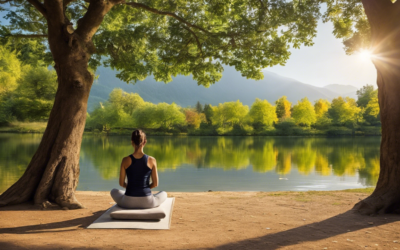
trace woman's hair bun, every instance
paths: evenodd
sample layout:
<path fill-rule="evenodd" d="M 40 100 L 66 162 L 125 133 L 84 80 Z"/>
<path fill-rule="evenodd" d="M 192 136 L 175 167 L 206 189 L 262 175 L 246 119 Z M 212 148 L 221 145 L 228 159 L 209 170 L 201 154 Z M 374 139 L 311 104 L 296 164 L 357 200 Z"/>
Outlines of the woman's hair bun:
<path fill-rule="evenodd" d="M 135 145 L 139 146 L 141 144 L 146 140 L 146 135 L 142 130 L 138 129 L 138 130 L 133 131 L 131 138 L 131 139 Z"/>

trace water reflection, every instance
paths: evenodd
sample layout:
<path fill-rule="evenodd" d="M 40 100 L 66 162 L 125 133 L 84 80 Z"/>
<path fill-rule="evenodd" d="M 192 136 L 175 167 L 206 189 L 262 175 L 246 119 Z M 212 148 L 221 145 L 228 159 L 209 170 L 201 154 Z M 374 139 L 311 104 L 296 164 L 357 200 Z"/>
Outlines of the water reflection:
<path fill-rule="evenodd" d="M 159 171 L 182 171 L 186 169 L 209 170 L 208 175 L 213 175 L 212 169 L 231 170 L 250 170 L 255 173 L 276 174 L 283 178 L 293 172 L 301 174 L 304 181 L 317 183 L 317 179 L 307 179 L 309 175 L 326 176 L 358 176 L 358 181 L 364 185 L 375 185 L 379 174 L 379 146 L 380 138 L 376 137 L 364 138 L 302 138 L 277 137 L 150 137 L 144 152 L 157 158 Z M 113 137 L 83 136 L 80 164 L 81 168 L 80 183 L 91 182 L 97 182 L 97 187 L 91 186 L 90 188 L 105 190 L 101 188 L 101 181 L 118 179 L 121 158 L 132 153 L 129 136 Z M 41 135 L 0 134 L 0 193 L 15 182 L 24 171 L 40 141 Z M 181 191 L 185 191 L 185 185 L 180 185 Z M 191 175 L 195 175 L 199 172 L 190 172 Z M 203 178 L 208 178 L 207 173 Z M 99 175 L 98 179 L 95 175 Z"/>

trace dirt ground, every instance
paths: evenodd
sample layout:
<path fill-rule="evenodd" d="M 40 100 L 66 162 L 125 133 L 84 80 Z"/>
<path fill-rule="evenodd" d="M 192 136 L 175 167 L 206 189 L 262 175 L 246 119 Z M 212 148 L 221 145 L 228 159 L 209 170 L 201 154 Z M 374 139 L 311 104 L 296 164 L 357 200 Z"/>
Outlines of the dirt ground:
<path fill-rule="evenodd" d="M 11 249 L 400 249 L 400 216 L 394 215 L 362 216 L 350 210 L 357 201 L 368 195 L 364 190 L 348 192 L 343 191 L 325 192 L 215 192 L 193 193 L 170 193 L 169 196 L 176 197 L 170 230 L 94 229 L 85 229 L 111 205 L 112 200 L 107 192 L 77 192 L 77 198 L 88 208 L 79 210 L 68 210 L 56 209 L 42 210 L 28 204 L 0 208 L 0 250 Z"/>

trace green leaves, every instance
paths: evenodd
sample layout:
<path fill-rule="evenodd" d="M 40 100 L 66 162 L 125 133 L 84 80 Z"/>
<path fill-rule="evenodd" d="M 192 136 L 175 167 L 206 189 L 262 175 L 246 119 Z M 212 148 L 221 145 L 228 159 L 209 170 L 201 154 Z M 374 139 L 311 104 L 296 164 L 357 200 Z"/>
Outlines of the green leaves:
<path fill-rule="evenodd" d="M 157 81 L 169 82 L 178 74 L 187 75 L 191 74 L 198 84 L 207 87 L 220 80 L 223 70 L 222 64 L 233 66 L 247 78 L 262 79 L 263 75 L 260 69 L 279 64 L 283 65 L 289 57 L 291 47 L 298 48 L 303 44 L 309 46 L 316 34 L 317 21 L 320 15 L 318 1 L 307 0 L 299 1 L 273 0 L 269 1 L 245 0 L 170 1 L 164 0 L 149 1 L 143 0 L 137 2 L 129 2 L 114 6 L 104 19 L 96 35 L 92 37 L 96 50 L 90 61 L 90 67 L 94 68 L 102 64 L 121 71 L 117 76 L 124 81 L 134 83 L 152 75 Z M 47 22 L 33 6 L 24 1 L 12 1 L 13 8 L 9 9 L 6 16 L 11 24 L 4 26 L 12 33 L 32 33 L 47 34 Z M 65 11 L 68 19 L 77 27 L 77 22 L 86 12 L 89 4 L 82 0 L 77 0 L 68 5 Z"/>
<path fill-rule="evenodd" d="M 297 124 L 305 126 L 310 126 L 310 125 L 315 123 L 317 119 L 316 118 L 314 107 L 311 103 L 307 98 L 303 98 L 303 99 L 293 106 L 292 115 L 296 123 Z"/>
<path fill-rule="evenodd" d="M 362 4 L 360 0 L 323 0 L 321 1 L 327 4 L 327 10 L 323 16 L 324 22 L 330 21 L 334 23 L 334 27 L 333 34 L 338 38 L 343 38 L 343 42 L 345 46 L 345 50 L 347 54 L 351 54 L 358 50 L 363 49 L 369 49 L 370 45 L 370 37 L 371 33 L 369 24 L 366 16 L 364 12 Z"/>
<path fill-rule="evenodd" d="M 273 123 L 278 121 L 276 113 L 275 106 L 273 106 L 266 100 L 261 100 L 257 98 L 256 98 L 255 102 L 252 105 L 250 109 L 249 116 L 250 121 L 253 125 L 254 128 L 261 127 L 272 127 Z"/>

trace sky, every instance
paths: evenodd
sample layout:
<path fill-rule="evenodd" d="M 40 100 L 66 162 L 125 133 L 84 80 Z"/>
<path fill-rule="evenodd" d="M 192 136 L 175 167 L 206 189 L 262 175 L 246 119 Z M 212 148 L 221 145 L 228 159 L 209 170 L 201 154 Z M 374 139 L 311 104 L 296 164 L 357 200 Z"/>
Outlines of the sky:
<path fill-rule="evenodd" d="M 376 70 L 373 64 L 369 59 L 364 57 L 359 54 L 355 54 L 350 56 L 345 54 L 343 47 L 342 40 L 335 38 L 332 33 L 333 29 L 332 23 L 324 23 L 320 21 L 318 27 L 317 36 L 314 40 L 314 44 L 311 48 L 303 46 L 299 49 L 295 49 L 291 50 L 292 54 L 285 66 L 276 66 L 264 69 L 268 71 L 273 72 L 286 77 L 292 78 L 304 83 L 320 87 L 332 84 L 352 85 L 358 88 L 370 83 L 376 87 Z"/>

